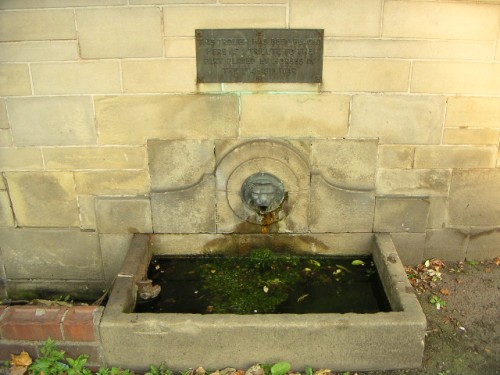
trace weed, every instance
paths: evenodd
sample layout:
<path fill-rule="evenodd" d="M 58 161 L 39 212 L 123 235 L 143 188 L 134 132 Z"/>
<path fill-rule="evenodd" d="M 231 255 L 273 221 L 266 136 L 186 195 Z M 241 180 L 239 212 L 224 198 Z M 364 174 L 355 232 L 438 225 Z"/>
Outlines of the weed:
<path fill-rule="evenodd" d="M 165 363 L 161 363 L 158 367 L 151 365 L 149 371 L 144 374 L 146 375 L 173 375 L 173 372 L 169 369 L 167 367 Z"/>
<path fill-rule="evenodd" d="M 272 366 L 271 369 L 271 375 L 283 375 L 287 374 L 290 370 L 291 368 L 291 364 L 287 362 L 278 362 Z"/>
<path fill-rule="evenodd" d="M 64 357 L 65 352 L 58 349 L 55 341 L 49 338 L 43 345 L 41 349 L 42 356 L 35 360 L 30 367 L 31 372 L 36 375 L 40 374 L 49 375 L 58 375 L 64 372 L 66 372 L 69 366 L 64 363 L 65 358 Z"/>
<path fill-rule="evenodd" d="M 429 300 L 430 303 L 434 305 L 435 305 L 436 309 L 439 310 L 446 307 L 446 302 L 438 296 L 434 295 L 432 295 Z"/>
<path fill-rule="evenodd" d="M 87 361 L 89 356 L 87 355 L 80 355 L 78 358 L 74 359 L 70 358 L 66 358 L 67 363 L 68 361 L 69 367 L 67 371 L 67 375 L 91 375 L 92 373 L 89 369 L 85 367 Z"/>

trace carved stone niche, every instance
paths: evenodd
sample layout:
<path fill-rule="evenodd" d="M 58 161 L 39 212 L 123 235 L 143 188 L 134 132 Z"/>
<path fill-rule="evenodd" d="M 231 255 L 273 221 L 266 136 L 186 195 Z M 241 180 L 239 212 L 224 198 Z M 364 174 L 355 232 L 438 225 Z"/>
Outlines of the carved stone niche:
<path fill-rule="evenodd" d="M 309 159 L 310 143 L 301 141 L 261 140 L 242 141 L 238 140 L 226 140 L 216 143 L 216 171 L 217 233 L 264 233 L 268 231 L 274 233 L 303 233 L 308 231 L 308 210 L 310 183 L 310 174 Z M 285 196 L 279 207 L 273 210 L 271 217 L 265 209 L 260 212 L 246 203 L 242 196 L 242 187 L 250 176 L 257 175 L 262 173 L 273 175 L 282 182 Z"/>

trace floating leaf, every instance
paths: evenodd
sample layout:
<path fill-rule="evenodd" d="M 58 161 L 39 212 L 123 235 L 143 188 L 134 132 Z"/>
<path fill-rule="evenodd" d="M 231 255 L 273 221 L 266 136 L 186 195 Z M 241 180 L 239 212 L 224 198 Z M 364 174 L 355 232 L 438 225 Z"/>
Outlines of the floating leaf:
<path fill-rule="evenodd" d="M 263 290 L 265 293 L 268 293 L 269 289 L 269 287 L 265 286 L 264 285 Z"/>
<path fill-rule="evenodd" d="M 305 294 L 301 296 L 297 299 L 297 303 L 299 303 L 309 296 L 309 294 Z"/>
<path fill-rule="evenodd" d="M 287 362 L 278 362 L 271 367 L 271 374 L 274 375 L 285 375 L 291 368 L 291 364 Z"/>
<path fill-rule="evenodd" d="M 309 263 L 315 266 L 316 267 L 321 267 L 320 261 L 319 263 L 317 260 L 311 259 L 310 258 Z"/>
<path fill-rule="evenodd" d="M 365 265 L 365 262 L 361 260 L 353 260 L 351 264 L 355 266 L 361 266 Z"/>

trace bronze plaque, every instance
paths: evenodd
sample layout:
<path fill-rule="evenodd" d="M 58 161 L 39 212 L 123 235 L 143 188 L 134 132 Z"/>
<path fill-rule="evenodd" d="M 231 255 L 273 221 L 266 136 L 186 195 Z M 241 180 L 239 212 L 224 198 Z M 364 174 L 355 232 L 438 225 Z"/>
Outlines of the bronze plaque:
<path fill-rule="evenodd" d="M 195 31 L 196 39 L 197 83 L 245 82 L 312 83 L 322 83 L 323 49 L 323 30 L 319 29 L 200 29 Z"/>

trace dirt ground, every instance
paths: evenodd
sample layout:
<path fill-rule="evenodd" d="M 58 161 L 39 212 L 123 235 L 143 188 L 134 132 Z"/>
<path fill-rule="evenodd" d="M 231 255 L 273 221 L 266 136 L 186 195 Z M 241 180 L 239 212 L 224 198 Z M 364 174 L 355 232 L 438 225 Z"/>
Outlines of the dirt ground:
<path fill-rule="evenodd" d="M 443 375 L 487 375 L 500 374 L 500 262 L 498 258 L 494 261 L 461 263 L 447 262 L 440 270 L 442 280 L 433 282 L 418 297 L 427 318 L 428 323 L 423 364 L 421 369 L 411 370 L 360 372 L 359 375 L 399 375 L 403 374 L 412 375 L 422 374 Z M 435 304 L 429 302 L 433 295 L 445 302 L 446 306 L 438 310 Z"/>

